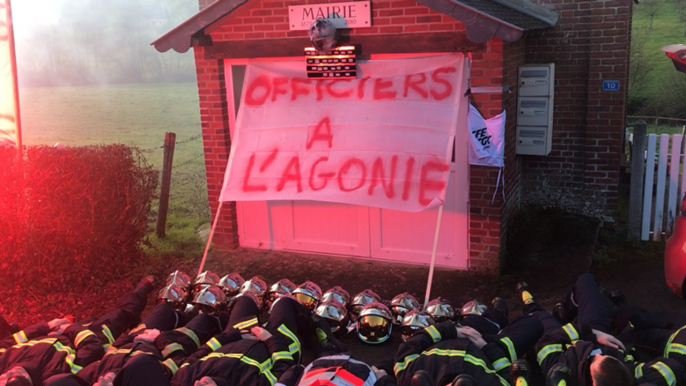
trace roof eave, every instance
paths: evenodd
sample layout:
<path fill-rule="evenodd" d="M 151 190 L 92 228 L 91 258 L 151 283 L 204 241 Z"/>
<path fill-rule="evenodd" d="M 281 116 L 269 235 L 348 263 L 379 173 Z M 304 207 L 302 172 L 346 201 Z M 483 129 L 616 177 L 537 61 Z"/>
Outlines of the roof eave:
<path fill-rule="evenodd" d="M 158 52 L 165 52 L 171 49 L 180 53 L 186 53 L 193 45 L 202 45 L 207 41 L 206 37 L 202 31 L 247 1 L 248 0 L 217 0 L 211 4 L 151 43 Z"/>
<path fill-rule="evenodd" d="M 498 37 L 505 41 L 512 42 L 516 41 L 523 37 L 526 30 L 520 27 L 507 22 L 453 0 L 416 0 L 420 3 L 438 12 L 443 13 L 460 21 L 465 25 L 467 35 L 470 40 L 476 43 L 484 43 L 494 37 Z"/>

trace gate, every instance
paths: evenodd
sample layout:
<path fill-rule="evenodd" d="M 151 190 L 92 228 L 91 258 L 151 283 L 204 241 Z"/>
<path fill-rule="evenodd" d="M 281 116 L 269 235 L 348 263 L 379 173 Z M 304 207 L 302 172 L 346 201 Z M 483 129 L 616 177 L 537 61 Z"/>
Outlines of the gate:
<path fill-rule="evenodd" d="M 640 229 L 640 240 L 648 240 L 659 241 L 667 238 L 672 232 L 676 214 L 679 209 L 686 190 L 686 180 L 683 166 L 686 161 L 686 155 L 684 151 L 684 136 L 680 134 L 653 134 L 645 135 L 647 124 L 642 121 L 635 123 L 631 154 L 631 185 L 629 211 L 629 238 L 638 239 Z"/>

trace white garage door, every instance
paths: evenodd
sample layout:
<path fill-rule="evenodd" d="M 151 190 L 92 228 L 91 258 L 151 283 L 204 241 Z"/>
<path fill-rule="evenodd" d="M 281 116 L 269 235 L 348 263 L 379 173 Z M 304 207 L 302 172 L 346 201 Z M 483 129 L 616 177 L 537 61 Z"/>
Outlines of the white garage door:
<path fill-rule="evenodd" d="M 407 212 L 345 204 L 308 201 L 251 201 L 237 202 L 237 213 L 240 245 L 244 247 L 351 256 L 423 265 L 429 265 L 437 224 L 440 231 L 436 259 L 436 266 L 466 269 L 468 265 L 468 212 L 469 166 L 467 156 L 467 127 L 457 127 L 456 143 L 441 223 L 437 223 L 438 209 L 434 208 L 420 212 Z M 230 116 L 230 128 L 235 127 L 235 112 L 238 111 L 245 67 L 240 60 L 225 60 L 227 88 L 233 89 L 233 93 L 228 93 L 229 105 L 234 111 Z"/>

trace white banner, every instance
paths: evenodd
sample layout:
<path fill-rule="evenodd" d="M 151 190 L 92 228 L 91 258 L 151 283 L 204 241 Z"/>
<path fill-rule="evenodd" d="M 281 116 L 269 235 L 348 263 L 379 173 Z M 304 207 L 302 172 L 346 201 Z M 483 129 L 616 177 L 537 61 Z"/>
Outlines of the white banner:
<path fill-rule="evenodd" d="M 0 146 L 5 145 L 10 145 L 15 146 L 17 142 L 17 123 L 15 99 L 15 83 L 13 67 L 14 65 L 11 41 L 11 22 L 9 19 L 9 5 L 7 0 L 0 0 Z"/>
<path fill-rule="evenodd" d="M 358 64 L 358 78 L 352 79 L 316 80 L 305 78 L 305 60 L 283 62 L 251 61 L 247 67 L 235 132 L 220 201 L 280 200 L 312 200 L 345 203 L 410 211 L 417 211 L 443 203 L 455 131 L 459 120 L 466 127 L 467 101 L 463 95 L 467 85 L 467 60 L 461 53 L 397 60 L 381 60 Z"/>
<path fill-rule="evenodd" d="M 470 105 L 468 124 L 470 142 L 469 163 L 473 165 L 479 165 L 500 167 L 504 167 L 504 132 L 506 115 L 504 109 L 502 113 L 488 119 L 484 119 L 477 109 L 472 105 Z"/>

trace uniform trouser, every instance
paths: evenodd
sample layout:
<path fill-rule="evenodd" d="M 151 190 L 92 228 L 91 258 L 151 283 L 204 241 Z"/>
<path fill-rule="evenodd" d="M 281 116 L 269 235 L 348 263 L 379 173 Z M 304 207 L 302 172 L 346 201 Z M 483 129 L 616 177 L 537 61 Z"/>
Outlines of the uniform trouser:
<path fill-rule="evenodd" d="M 229 315 L 228 322 L 225 327 L 226 329 L 235 328 L 242 329 L 245 321 L 248 320 L 255 319 L 255 325 L 259 324 L 257 319 L 260 313 L 258 306 L 252 298 L 245 296 L 239 296 L 233 299 L 229 311 L 228 309 Z"/>
<path fill-rule="evenodd" d="M 656 328 L 674 330 L 686 325 L 686 310 L 663 310 L 655 312 L 647 310 L 635 305 L 628 304 L 620 308 L 613 317 L 613 324 L 620 330 L 628 326 L 629 321 L 635 330 L 644 330 Z"/>
<path fill-rule="evenodd" d="M 652 312 L 635 305 L 628 304 L 622 307 L 614 316 L 612 322 L 614 328 L 619 331 L 623 331 L 631 323 L 636 348 L 643 349 L 636 354 L 648 354 L 648 357 L 640 357 L 641 360 L 648 360 L 655 356 L 671 357 L 678 360 L 682 365 L 686 365 L 686 332 L 680 330 L 686 323 L 686 310 L 664 310 Z"/>
<path fill-rule="evenodd" d="M 504 313 L 500 310 L 489 308 L 482 315 L 470 314 L 465 316 L 460 320 L 459 325 L 464 326 L 472 327 L 483 335 L 486 334 L 495 335 L 502 329 L 508 326 L 509 322 Z"/>
<path fill-rule="evenodd" d="M 42 386 L 92 386 L 79 377 L 73 374 L 59 374 L 51 377 L 44 381 Z"/>
<path fill-rule="evenodd" d="M 128 360 L 124 366 L 114 379 L 113 386 L 168 386 L 170 383 L 165 373 L 165 369 L 159 360 L 155 356 L 149 355 L 138 355 Z"/>
<path fill-rule="evenodd" d="M 272 333 L 280 333 L 286 336 L 292 341 L 291 350 L 295 363 L 299 363 L 302 357 L 301 346 L 304 342 L 307 347 L 316 347 L 320 352 L 316 355 L 322 355 L 325 348 L 329 354 L 338 351 L 332 331 L 326 320 L 315 315 L 296 300 L 292 298 L 284 297 L 276 301 L 273 306 L 269 318 L 268 327 Z"/>
<path fill-rule="evenodd" d="M 269 317 L 267 327 L 272 334 L 281 334 L 287 337 L 290 342 L 289 346 L 289 350 L 296 364 L 301 362 L 302 356 L 302 348 L 303 338 L 309 338 L 313 330 L 308 324 L 307 318 L 310 313 L 304 306 L 294 299 L 286 297 L 278 299 L 273 305 Z"/>
<path fill-rule="evenodd" d="M 564 300 L 564 304 L 567 309 L 573 312 L 577 313 L 577 323 L 580 325 L 587 325 L 594 329 L 608 333 L 611 331 L 610 320 L 608 316 L 606 301 L 593 275 L 588 273 L 585 273 L 578 276 Z"/>
<path fill-rule="evenodd" d="M 561 323 L 540 305 L 534 302 L 530 304 L 524 305 L 524 315 L 530 315 L 537 318 L 541 324 L 543 328 L 544 334 L 562 327 Z"/>
<path fill-rule="evenodd" d="M 114 307 L 88 326 L 88 328 L 96 334 L 100 338 L 104 345 L 111 345 L 126 329 L 131 328 L 138 324 L 142 313 L 146 306 L 148 296 L 154 287 L 149 283 L 143 286 L 127 293 L 121 297 Z"/>
<path fill-rule="evenodd" d="M 544 327 L 540 320 L 536 317 L 531 315 L 524 315 L 516 318 L 500 331 L 496 337 L 498 343 L 509 355 L 511 362 L 522 356 L 532 348 L 543 335 Z"/>
<path fill-rule="evenodd" d="M 678 326 L 678 323 L 683 323 L 682 316 L 680 312 L 661 312 L 651 313 L 643 309 L 635 307 L 631 316 L 629 319 L 634 327 L 634 333 L 635 345 L 653 355 L 672 358 L 678 361 L 681 365 L 686 367 L 686 325 Z"/>

